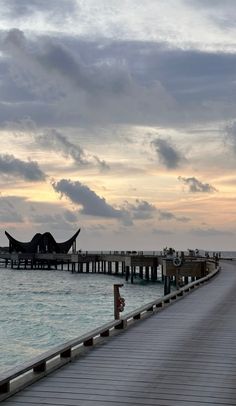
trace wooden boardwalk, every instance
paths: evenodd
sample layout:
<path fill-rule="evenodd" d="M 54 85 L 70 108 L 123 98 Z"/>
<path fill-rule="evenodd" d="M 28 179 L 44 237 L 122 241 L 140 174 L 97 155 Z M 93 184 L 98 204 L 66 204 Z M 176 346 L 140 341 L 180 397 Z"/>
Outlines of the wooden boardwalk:
<path fill-rule="evenodd" d="M 173 406 L 232 405 L 236 405 L 236 264 L 223 262 L 222 270 L 212 281 L 160 312 L 136 324 L 117 336 L 110 339 L 103 345 L 97 347 L 78 360 L 70 363 L 10 398 L 1 403 L 6 406 L 66 405 L 71 406 L 121 406 L 128 405 L 143 406 L 154 405 Z"/>

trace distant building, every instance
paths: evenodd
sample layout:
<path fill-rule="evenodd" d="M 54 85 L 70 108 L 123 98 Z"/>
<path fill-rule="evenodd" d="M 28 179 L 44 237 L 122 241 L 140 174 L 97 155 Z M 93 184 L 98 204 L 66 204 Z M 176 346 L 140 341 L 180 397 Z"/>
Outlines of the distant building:
<path fill-rule="evenodd" d="M 47 232 L 43 234 L 37 233 L 30 242 L 22 242 L 15 239 L 7 232 L 5 230 L 5 233 L 9 241 L 9 251 L 10 253 L 14 252 L 19 253 L 62 253 L 67 254 L 72 247 L 74 252 L 76 249 L 75 245 L 76 243 L 76 238 L 80 232 L 80 228 L 70 239 L 66 241 L 61 243 L 57 243 L 51 233 Z"/>

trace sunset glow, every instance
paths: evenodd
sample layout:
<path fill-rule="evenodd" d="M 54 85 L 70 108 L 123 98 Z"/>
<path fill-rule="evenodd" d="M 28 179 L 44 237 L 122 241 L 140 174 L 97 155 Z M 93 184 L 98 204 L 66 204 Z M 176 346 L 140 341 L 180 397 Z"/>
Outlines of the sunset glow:
<path fill-rule="evenodd" d="M 235 200 L 236 196 L 236 120 L 235 73 L 236 55 L 235 1 L 215 2 L 196 0 L 174 0 L 138 2 L 134 10 L 132 0 L 125 0 L 121 5 L 115 0 L 67 0 L 42 2 L 37 0 L 2 0 L 0 22 L 0 138 L 1 142 L 0 165 L 0 214 L 1 226 L 0 245 L 7 245 L 4 229 L 21 240 L 28 240 L 37 232 L 51 231 L 58 241 L 67 239 L 76 229 L 81 228 L 78 245 L 87 250 L 133 249 L 160 250 L 165 246 L 173 245 L 178 249 L 197 248 L 235 250 L 236 216 Z"/>

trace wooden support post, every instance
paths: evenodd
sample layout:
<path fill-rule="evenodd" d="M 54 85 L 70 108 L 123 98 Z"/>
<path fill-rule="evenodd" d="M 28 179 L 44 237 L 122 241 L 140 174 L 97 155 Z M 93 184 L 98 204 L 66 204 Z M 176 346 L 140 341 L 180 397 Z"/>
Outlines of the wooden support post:
<path fill-rule="evenodd" d="M 89 273 L 90 264 L 88 261 L 86 264 L 86 273 Z"/>
<path fill-rule="evenodd" d="M 164 276 L 164 295 L 168 295 L 170 292 L 171 291 L 170 278 L 169 276 Z"/>
<path fill-rule="evenodd" d="M 124 267 L 126 268 L 125 271 L 125 280 L 128 281 L 129 280 L 130 272 L 130 267 L 128 266 Z"/>
<path fill-rule="evenodd" d="M 131 270 L 131 284 L 135 283 L 134 282 L 134 268 L 132 265 Z"/>
<path fill-rule="evenodd" d="M 117 260 L 115 263 L 115 273 L 117 276 L 119 269 L 119 263 Z"/>
<path fill-rule="evenodd" d="M 161 281 L 164 282 L 164 278 L 163 269 L 163 265 L 161 265 Z"/>
<path fill-rule="evenodd" d="M 184 284 L 187 285 L 188 283 L 188 276 L 185 276 L 184 279 Z"/>
<path fill-rule="evenodd" d="M 125 263 L 126 262 L 122 261 L 122 276 L 124 276 L 125 272 Z"/>
<path fill-rule="evenodd" d="M 139 266 L 139 276 L 142 280 L 143 278 L 143 266 Z"/>
<path fill-rule="evenodd" d="M 154 266 L 153 269 L 153 281 L 157 281 L 157 266 Z"/>
<path fill-rule="evenodd" d="M 92 261 L 92 272 L 93 274 L 96 270 L 96 262 L 94 261 Z"/>
<path fill-rule="evenodd" d="M 174 282 L 177 290 L 179 289 L 179 268 L 176 268 L 176 273 L 174 278 Z"/>
<path fill-rule="evenodd" d="M 145 278 L 148 282 L 149 280 L 149 266 L 146 266 L 145 269 Z"/>
<path fill-rule="evenodd" d="M 157 280 L 157 270 L 155 266 L 152 266 L 151 269 L 151 281 L 154 282 Z"/>

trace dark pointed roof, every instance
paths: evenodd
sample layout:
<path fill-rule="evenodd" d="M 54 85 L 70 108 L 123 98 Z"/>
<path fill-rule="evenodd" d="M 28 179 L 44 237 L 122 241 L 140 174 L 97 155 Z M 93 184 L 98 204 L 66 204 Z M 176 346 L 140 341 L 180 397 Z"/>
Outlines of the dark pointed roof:
<path fill-rule="evenodd" d="M 56 253 L 68 253 L 73 244 L 77 237 L 80 232 L 80 228 L 70 239 L 66 241 L 61 243 L 57 243 L 50 232 L 43 233 L 45 234 L 38 233 L 34 236 L 30 242 L 22 242 L 17 240 L 13 237 L 6 231 L 4 232 L 9 240 L 9 252 L 35 253 L 47 253 L 45 252 L 51 253 L 55 252 Z"/>

